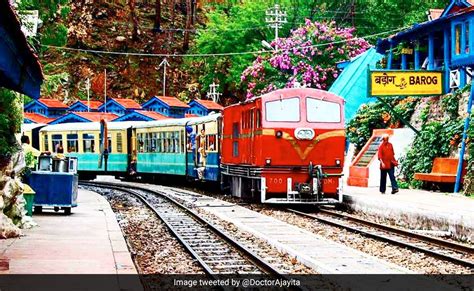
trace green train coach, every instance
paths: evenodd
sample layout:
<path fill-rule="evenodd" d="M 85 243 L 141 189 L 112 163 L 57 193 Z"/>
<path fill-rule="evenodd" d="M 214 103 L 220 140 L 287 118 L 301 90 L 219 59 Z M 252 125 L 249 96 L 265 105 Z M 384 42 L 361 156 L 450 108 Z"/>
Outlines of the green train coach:
<path fill-rule="evenodd" d="M 202 156 L 207 157 L 201 180 L 219 181 L 220 177 L 219 169 L 220 159 L 220 140 L 219 131 L 221 120 L 221 114 L 214 114 L 203 117 L 172 119 L 144 122 L 133 121 L 127 122 L 107 122 L 108 153 L 107 172 L 105 174 L 105 163 L 98 163 L 101 157 L 100 146 L 100 122 L 80 123 L 68 123 L 44 126 L 39 131 L 38 136 L 40 152 L 62 153 L 67 156 L 78 158 L 78 172 L 81 179 L 93 179 L 98 175 L 113 175 L 117 178 L 129 178 L 133 177 L 152 178 L 157 175 L 166 175 L 181 176 L 193 179 L 199 179 L 198 171 L 202 165 Z M 197 144 L 201 146 L 196 148 L 192 145 Z"/>

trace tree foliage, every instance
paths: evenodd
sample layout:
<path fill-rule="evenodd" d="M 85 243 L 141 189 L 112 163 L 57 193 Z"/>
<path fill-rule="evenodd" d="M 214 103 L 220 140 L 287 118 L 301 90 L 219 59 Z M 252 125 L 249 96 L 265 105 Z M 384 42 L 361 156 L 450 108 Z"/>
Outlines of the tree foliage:
<path fill-rule="evenodd" d="M 335 63 L 353 58 L 366 50 L 369 46 L 368 42 L 360 38 L 354 38 L 353 29 L 336 27 L 335 22 L 325 23 L 306 21 L 305 25 L 291 32 L 290 38 L 280 38 L 272 42 L 273 52 L 269 55 L 260 56 L 243 72 L 241 79 L 247 86 L 247 98 L 281 88 L 292 88 L 298 82 L 301 86 L 327 90 L 339 74 Z"/>

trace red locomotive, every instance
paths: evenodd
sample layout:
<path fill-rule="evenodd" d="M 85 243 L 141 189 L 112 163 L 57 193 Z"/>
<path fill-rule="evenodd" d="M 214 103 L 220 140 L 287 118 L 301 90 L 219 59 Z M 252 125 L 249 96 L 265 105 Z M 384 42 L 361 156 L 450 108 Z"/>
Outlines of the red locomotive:
<path fill-rule="evenodd" d="M 325 91 L 304 88 L 278 90 L 225 108 L 223 113 L 222 150 L 221 170 L 223 183 L 229 186 L 234 196 L 246 198 L 250 195 L 264 203 L 303 203 L 320 204 L 337 203 L 340 198 L 339 187 L 343 167 L 345 143 L 344 120 L 344 100 L 340 97 Z"/>

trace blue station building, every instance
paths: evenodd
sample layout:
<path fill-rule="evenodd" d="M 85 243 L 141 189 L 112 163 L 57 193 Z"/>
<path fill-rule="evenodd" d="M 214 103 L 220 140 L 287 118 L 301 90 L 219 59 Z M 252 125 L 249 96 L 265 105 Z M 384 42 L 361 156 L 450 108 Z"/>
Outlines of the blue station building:
<path fill-rule="evenodd" d="M 443 10 L 434 9 L 430 10 L 429 21 L 417 24 L 386 39 L 379 40 L 377 44 L 377 52 L 386 56 L 386 65 L 381 69 L 396 70 L 435 70 L 444 72 L 444 93 L 450 92 L 455 89 L 462 88 L 471 81 L 472 72 L 474 63 L 474 1 L 454 0 Z"/>
<path fill-rule="evenodd" d="M 98 112 L 98 109 L 103 103 L 99 101 L 88 101 L 80 100 L 78 101 L 77 101 L 70 106 L 69 107 L 69 111 L 74 112 Z"/>
<path fill-rule="evenodd" d="M 164 96 L 154 96 L 142 105 L 144 110 L 157 112 L 163 115 L 174 118 L 181 118 L 185 117 L 186 111 L 191 107 L 185 103 L 174 97 Z"/>
<path fill-rule="evenodd" d="M 25 105 L 24 111 L 28 113 L 35 113 L 44 116 L 48 118 L 56 118 L 61 116 L 65 114 L 69 109 L 67 105 L 58 100 L 54 99 L 39 98 Z"/>
<path fill-rule="evenodd" d="M 115 114 L 119 116 L 121 116 L 131 112 L 135 110 L 141 110 L 142 106 L 134 100 L 133 99 L 119 98 L 109 98 L 105 103 L 98 107 L 98 111 L 101 112 L 106 112 Z"/>

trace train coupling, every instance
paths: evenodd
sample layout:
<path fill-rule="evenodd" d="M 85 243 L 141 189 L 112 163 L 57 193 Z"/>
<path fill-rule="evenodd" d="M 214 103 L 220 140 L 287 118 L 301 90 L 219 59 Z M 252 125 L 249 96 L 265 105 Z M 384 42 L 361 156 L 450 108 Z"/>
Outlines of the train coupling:
<path fill-rule="evenodd" d="M 306 195 L 310 195 L 312 192 L 312 187 L 310 183 L 295 183 L 295 190 L 301 194 Z"/>

